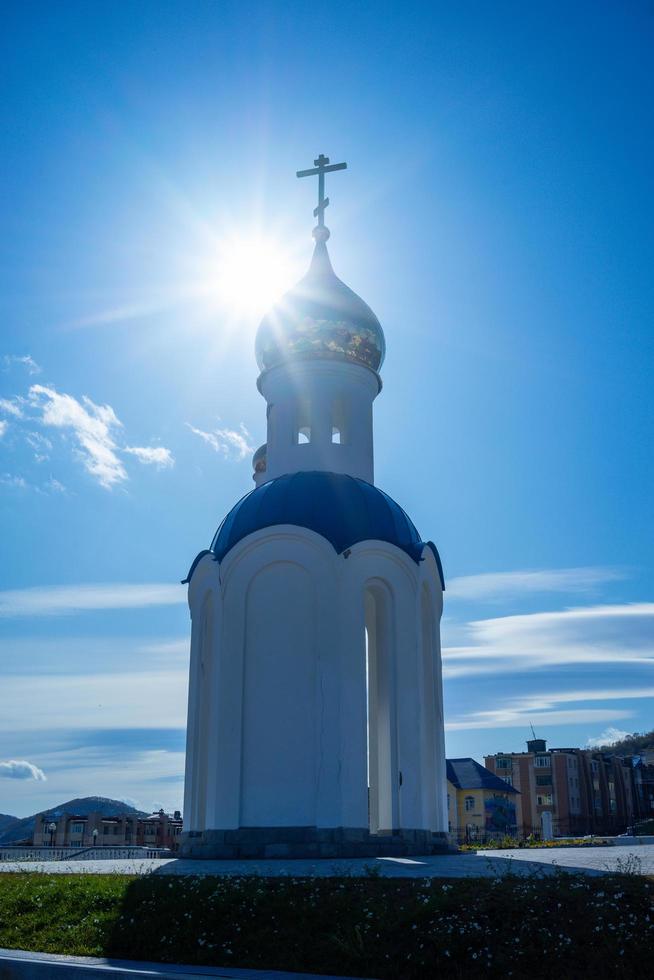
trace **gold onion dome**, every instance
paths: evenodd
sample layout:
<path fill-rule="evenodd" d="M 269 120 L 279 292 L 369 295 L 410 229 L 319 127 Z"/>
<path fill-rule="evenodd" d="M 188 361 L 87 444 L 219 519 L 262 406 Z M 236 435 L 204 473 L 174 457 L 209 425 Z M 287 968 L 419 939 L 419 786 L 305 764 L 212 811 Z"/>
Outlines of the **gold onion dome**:
<path fill-rule="evenodd" d="M 314 358 L 332 358 L 362 365 L 378 373 L 385 356 L 385 341 L 381 324 L 369 306 L 335 275 L 326 246 L 329 230 L 323 227 L 313 230 L 316 243 L 310 267 L 305 276 L 266 314 L 258 329 L 255 346 L 257 363 L 262 372 L 290 360 Z"/>

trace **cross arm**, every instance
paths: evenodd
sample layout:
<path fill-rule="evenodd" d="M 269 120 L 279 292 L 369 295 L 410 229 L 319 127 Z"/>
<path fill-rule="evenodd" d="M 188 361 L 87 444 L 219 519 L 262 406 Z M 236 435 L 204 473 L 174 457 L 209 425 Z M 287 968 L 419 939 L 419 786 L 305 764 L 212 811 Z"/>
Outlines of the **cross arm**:
<path fill-rule="evenodd" d="M 342 163 L 319 167 L 296 172 L 296 176 L 298 178 L 317 175 L 323 173 L 346 169 L 347 167 L 347 163 Z"/>

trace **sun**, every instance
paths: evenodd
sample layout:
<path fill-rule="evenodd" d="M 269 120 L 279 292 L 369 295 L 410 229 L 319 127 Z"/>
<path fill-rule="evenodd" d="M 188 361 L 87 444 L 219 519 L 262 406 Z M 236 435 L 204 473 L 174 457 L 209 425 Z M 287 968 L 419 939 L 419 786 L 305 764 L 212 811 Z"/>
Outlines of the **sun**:
<path fill-rule="evenodd" d="M 246 237 L 231 237 L 221 243 L 215 261 L 214 279 L 216 298 L 220 305 L 233 314 L 241 316 L 262 316 L 284 292 L 290 288 L 294 280 L 295 268 L 286 249 L 277 241 L 261 236 Z"/>

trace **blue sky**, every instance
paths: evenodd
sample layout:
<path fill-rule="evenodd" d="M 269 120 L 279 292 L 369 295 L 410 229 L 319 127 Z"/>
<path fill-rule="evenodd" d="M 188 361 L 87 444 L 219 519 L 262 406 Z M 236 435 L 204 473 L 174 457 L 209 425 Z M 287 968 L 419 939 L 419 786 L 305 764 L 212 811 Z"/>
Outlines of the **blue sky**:
<path fill-rule="evenodd" d="M 224 286 L 233 246 L 264 239 L 282 289 L 297 280 L 308 264 L 315 189 L 293 177 L 321 151 L 349 165 L 329 180 L 331 255 L 337 273 L 370 303 L 384 326 L 388 351 L 375 416 L 376 480 L 439 546 L 448 584 L 443 630 L 448 755 L 461 756 L 522 748 L 531 724 L 553 745 L 583 745 L 607 731 L 651 730 L 654 658 L 652 401 L 654 137 L 652 132 L 654 11 L 649 3 L 390 3 L 360 4 L 140 3 L 5 4 L 0 39 L 1 224 L 0 477 L 0 811 L 23 815 L 77 795 L 100 794 L 173 809 L 181 803 L 189 623 L 181 578 L 233 502 L 251 487 L 250 451 L 264 440 L 265 415 L 252 348 L 259 311 Z M 263 293 L 251 282 L 240 294 Z"/>

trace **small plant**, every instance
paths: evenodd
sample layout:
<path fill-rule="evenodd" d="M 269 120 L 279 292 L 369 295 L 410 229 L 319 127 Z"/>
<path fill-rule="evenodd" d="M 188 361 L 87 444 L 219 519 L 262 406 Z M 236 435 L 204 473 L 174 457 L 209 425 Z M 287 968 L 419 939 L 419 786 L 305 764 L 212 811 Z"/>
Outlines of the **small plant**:
<path fill-rule="evenodd" d="M 618 856 L 613 866 L 607 865 L 607 870 L 620 875 L 640 877 L 642 874 L 642 861 L 639 856 L 630 853 L 624 857 Z"/>

